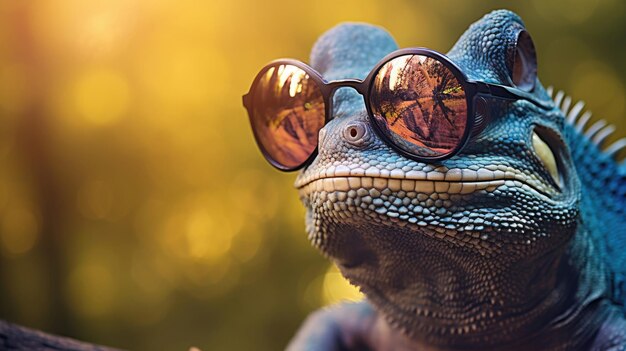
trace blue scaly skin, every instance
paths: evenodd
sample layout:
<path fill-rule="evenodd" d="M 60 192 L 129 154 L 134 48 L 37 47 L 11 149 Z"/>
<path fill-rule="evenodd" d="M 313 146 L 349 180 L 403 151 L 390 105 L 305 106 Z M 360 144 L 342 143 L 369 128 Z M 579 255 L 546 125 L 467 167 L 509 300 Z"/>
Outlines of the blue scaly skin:
<path fill-rule="evenodd" d="M 588 115 L 580 115 L 582 104 L 570 108 L 571 100 L 558 93 L 549 112 L 526 101 L 489 100 L 490 122 L 456 157 L 434 163 L 420 163 L 401 156 L 379 139 L 370 126 L 362 97 L 353 90 L 344 87 L 335 94 L 334 117 L 319 134 L 319 155 L 297 177 L 296 186 L 307 209 L 307 229 L 310 241 L 337 264 L 343 275 L 364 292 L 368 301 L 325 308 L 311 315 L 288 347 L 292 350 L 345 350 L 350 349 L 413 350 L 626 350 L 625 292 L 626 250 L 626 168 L 613 161 L 612 155 L 625 142 L 621 141 L 603 150 L 598 146 L 610 131 L 597 124 L 585 129 Z M 447 55 L 473 80 L 513 85 L 507 62 L 523 24 L 517 14 L 501 10 L 492 12 L 471 26 Z M 328 80 L 365 77 L 380 59 L 398 47 L 383 29 L 363 24 L 344 24 L 330 30 L 319 39 L 312 51 L 310 64 Z M 550 100 L 552 93 L 537 82 L 532 94 L 541 100 Z"/>

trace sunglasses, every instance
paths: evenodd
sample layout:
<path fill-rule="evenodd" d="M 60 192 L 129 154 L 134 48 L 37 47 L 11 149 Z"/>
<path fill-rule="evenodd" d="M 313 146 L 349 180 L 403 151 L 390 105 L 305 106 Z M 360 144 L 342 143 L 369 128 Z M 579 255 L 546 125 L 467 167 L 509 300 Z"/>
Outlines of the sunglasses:
<path fill-rule="evenodd" d="M 317 153 L 318 133 L 333 117 L 332 96 L 339 87 L 351 87 L 363 96 L 370 123 L 377 134 L 385 143 L 406 157 L 424 163 L 447 159 L 459 153 L 467 143 L 471 136 L 485 124 L 484 114 L 477 110 L 485 110 L 485 98 L 499 98 L 509 100 L 524 99 L 543 109 L 551 108 L 550 102 L 538 100 L 531 93 L 509 86 L 469 80 L 459 67 L 443 54 L 424 48 L 409 48 L 395 51 L 383 58 L 363 81 L 355 79 L 345 79 L 328 82 L 315 70 L 303 62 L 289 59 L 282 59 L 270 62 L 257 74 L 248 93 L 242 97 L 247 110 L 256 142 L 266 159 L 279 170 L 292 171 L 299 169 L 311 162 Z"/>

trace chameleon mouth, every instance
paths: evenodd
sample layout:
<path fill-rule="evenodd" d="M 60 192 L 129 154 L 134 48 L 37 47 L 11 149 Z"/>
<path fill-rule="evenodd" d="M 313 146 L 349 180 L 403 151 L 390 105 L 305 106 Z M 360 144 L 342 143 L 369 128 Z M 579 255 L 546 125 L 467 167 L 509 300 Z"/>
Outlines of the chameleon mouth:
<path fill-rule="evenodd" d="M 505 185 L 508 181 L 510 186 L 522 187 L 524 183 L 514 180 L 499 179 L 491 180 L 466 182 L 438 181 L 423 180 L 363 177 L 327 177 L 314 180 L 298 188 L 302 195 L 321 191 L 332 192 L 337 191 L 346 192 L 352 190 L 358 191 L 360 189 L 376 189 L 380 191 L 384 190 L 412 192 L 429 194 L 433 193 L 464 194 L 469 194 L 479 190 L 483 190 L 492 191 L 499 186 Z"/>
<path fill-rule="evenodd" d="M 331 173 L 326 169 L 314 176 L 302 173 L 296 182 L 301 200 L 307 209 L 307 228 L 309 238 L 316 247 L 345 265 L 354 266 L 355 262 L 354 245 L 349 245 L 350 253 L 327 243 L 333 240 L 348 240 L 354 231 L 353 226 L 344 232 L 335 228 L 331 234 L 325 229 L 320 229 L 320 220 L 336 224 L 353 216 L 367 216 L 369 224 L 388 226 L 390 222 L 399 227 L 410 226 L 410 232 L 418 232 L 425 236 L 475 250 L 486 256 L 497 254 L 501 249 L 489 233 L 501 230 L 509 232 L 516 231 L 520 221 L 526 224 L 527 219 L 520 219 L 519 214 L 511 211 L 509 205 L 528 198 L 529 194 L 545 203 L 556 204 L 555 190 L 534 178 L 515 172 L 503 171 L 493 172 L 457 170 L 447 173 L 433 171 L 424 173 L 422 178 L 406 178 L 400 178 L 397 172 L 392 176 L 354 176 L 349 173 L 343 176 Z M 476 201 L 469 207 L 467 197 L 475 197 Z M 497 213 L 485 211 L 483 207 L 491 209 L 501 209 Z M 503 198 L 500 202 L 483 202 L 495 198 Z M 523 239 L 527 245 L 529 240 Z"/>
<path fill-rule="evenodd" d="M 295 184 L 301 195 L 306 195 L 316 192 L 344 192 L 374 189 L 381 191 L 388 189 L 394 192 L 402 191 L 429 194 L 436 193 L 459 194 L 470 194 L 478 191 L 485 190 L 490 192 L 503 185 L 512 188 L 525 188 L 533 191 L 548 198 L 554 191 L 553 189 L 537 179 L 529 177 L 524 174 L 509 167 L 500 167 L 506 169 L 491 171 L 482 168 L 477 171 L 462 169 L 453 169 L 441 172 L 436 170 L 428 172 L 419 171 L 399 172 L 390 172 L 386 170 L 370 169 L 366 171 L 359 169 L 342 168 L 341 167 L 330 168 L 315 175 L 298 178 Z"/>

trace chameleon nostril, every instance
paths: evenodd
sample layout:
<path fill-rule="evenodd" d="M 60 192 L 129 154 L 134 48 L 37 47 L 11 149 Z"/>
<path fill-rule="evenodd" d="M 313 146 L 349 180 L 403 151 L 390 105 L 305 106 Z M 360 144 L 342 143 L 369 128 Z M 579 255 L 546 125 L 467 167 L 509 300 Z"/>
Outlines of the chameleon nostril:
<path fill-rule="evenodd" d="M 351 144 L 357 146 L 363 146 L 368 138 L 368 130 L 366 126 L 361 122 L 354 122 L 347 125 L 344 130 L 344 138 Z"/>

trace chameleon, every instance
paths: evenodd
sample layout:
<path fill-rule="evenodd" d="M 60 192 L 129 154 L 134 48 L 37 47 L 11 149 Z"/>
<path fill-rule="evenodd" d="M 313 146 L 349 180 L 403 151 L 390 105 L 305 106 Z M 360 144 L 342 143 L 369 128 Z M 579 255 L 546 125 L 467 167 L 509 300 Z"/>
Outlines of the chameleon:
<path fill-rule="evenodd" d="M 520 48 L 520 33 L 528 33 L 519 15 L 507 10 L 495 10 L 472 24 L 446 55 L 472 80 L 508 85 L 530 85 L 532 96 L 549 101 L 549 109 L 540 109 L 527 101 L 488 100 L 482 109 L 486 122 L 459 154 L 441 161 L 419 162 L 405 157 L 381 141 L 370 125 L 362 96 L 353 89 L 343 87 L 335 92 L 332 119 L 320 130 L 316 156 L 298 175 L 294 184 L 306 209 L 306 229 L 310 242 L 337 265 L 343 275 L 367 296 L 362 302 L 340 304 L 312 312 L 286 348 L 294 350 L 626 350 L 626 167 L 615 159 L 616 153 L 626 145 L 626 138 L 605 147 L 606 138 L 615 128 L 600 120 L 592 125 L 582 102 L 573 103 L 571 98 L 539 83 L 535 63 L 522 54 L 534 50 L 527 37 Z M 381 58 L 398 48 L 388 31 L 368 24 L 348 23 L 331 28 L 313 45 L 310 63 L 327 81 L 364 78 Z M 510 66 L 514 59 L 523 64 L 520 69 Z"/>

